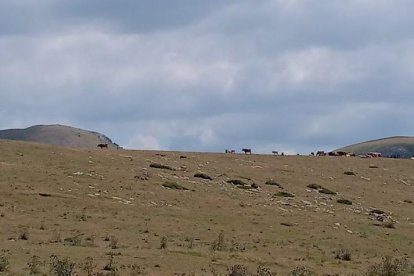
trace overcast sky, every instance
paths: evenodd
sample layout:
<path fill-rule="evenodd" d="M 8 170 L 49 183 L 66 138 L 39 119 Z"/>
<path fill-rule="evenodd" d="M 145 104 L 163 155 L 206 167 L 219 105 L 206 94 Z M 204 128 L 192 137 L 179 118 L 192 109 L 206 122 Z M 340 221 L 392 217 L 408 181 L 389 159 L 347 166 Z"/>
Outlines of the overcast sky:
<path fill-rule="evenodd" d="M 264 154 L 273 150 L 304 153 L 321 149 L 328 150 L 361 141 L 396 135 L 414 135 L 414 1 L 408 0 L 114 0 L 0 0 L 0 129 L 26 127 L 37 124 L 65 124 L 104 133 L 125 148 L 201 151 L 222 151 L 226 148 L 240 150 L 243 146 Z"/>

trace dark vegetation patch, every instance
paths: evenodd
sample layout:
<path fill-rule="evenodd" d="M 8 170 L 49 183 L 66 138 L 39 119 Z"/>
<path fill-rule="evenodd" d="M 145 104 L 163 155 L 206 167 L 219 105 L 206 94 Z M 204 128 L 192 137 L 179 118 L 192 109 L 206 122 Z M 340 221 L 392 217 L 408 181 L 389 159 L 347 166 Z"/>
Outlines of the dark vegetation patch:
<path fill-rule="evenodd" d="M 383 258 L 381 262 L 377 264 L 375 264 L 369 267 L 367 272 L 364 276 L 395 276 L 410 275 L 409 273 L 413 271 L 410 269 L 410 265 L 407 259 L 405 258 L 393 258 L 388 256 Z"/>
<path fill-rule="evenodd" d="M 316 190 L 320 193 L 327 194 L 336 195 L 337 193 L 318 184 L 310 184 L 306 186 L 308 187 L 308 188 Z"/>
<path fill-rule="evenodd" d="M 240 185 L 244 186 L 248 185 L 248 184 L 241 180 L 237 179 L 232 179 L 234 180 L 229 180 L 226 182 L 234 185 Z"/>
<path fill-rule="evenodd" d="M 349 250 L 341 248 L 341 249 L 338 250 L 334 252 L 335 254 L 335 259 L 343 260 L 346 261 L 350 261 L 351 259 L 351 252 Z"/>
<path fill-rule="evenodd" d="M 414 202 L 411 200 L 407 199 L 402 202 L 408 203 L 411 204 Z"/>
<path fill-rule="evenodd" d="M 169 166 L 157 163 L 151 163 L 149 166 L 152 168 L 163 169 L 168 170 L 173 170 L 171 171 L 175 170 Z"/>
<path fill-rule="evenodd" d="M 274 180 L 272 179 L 270 179 L 266 181 L 265 184 L 268 185 L 276 186 L 283 189 L 282 185 Z"/>
<path fill-rule="evenodd" d="M 274 198 L 275 196 L 280 197 L 294 197 L 294 195 L 288 192 L 284 191 L 280 191 L 280 192 L 274 194 Z"/>
<path fill-rule="evenodd" d="M 193 176 L 195 177 L 209 180 L 213 180 L 212 177 L 211 177 L 208 175 L 204 173 L 197 173 Z"/>
<path fill-rule="evenodd" d="M 345 171 L 344 174 L 345 175 L 355 176 L 356 174 L 354 172 L 350 171 Z"/>
<path fill-rule="evenodd" d="M 162 186 L 170 189 L 181 190 L 189 190 L 189 189 L 175 182 L 166 182 L 162 184 Z"/>
<path fill-rule="evenodd" d="M 351 200 L 343 199 L 339 199 L 338 198 L 337 203 L 348 205 L 352 205 L 353 204 Z"/>

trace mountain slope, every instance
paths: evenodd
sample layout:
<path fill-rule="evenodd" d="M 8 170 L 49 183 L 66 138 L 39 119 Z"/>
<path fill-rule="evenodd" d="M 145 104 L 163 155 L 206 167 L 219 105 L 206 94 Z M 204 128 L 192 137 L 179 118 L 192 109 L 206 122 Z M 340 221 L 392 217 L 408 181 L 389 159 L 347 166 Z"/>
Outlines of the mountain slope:
<path fill-rule="evenodd" d="M 410 158 L 414 155 L 414 137 L 399 136 L 395 137 L 392 137 L 375 140 L 360 143 L 351 145 L 339 149 L 336 151 L 344 151 L 353 152 L 357 154 L 365 154 L 369 152 L 380 152 L 383 156 L 387 157 Z"/>
<path fill-rule="evenodd" d="M 24 141 L 40 143 L 75 148 L 96 148 L 98 144 L 103 143 L 108 144 L 108 148 L 118 148 L 118 145 L 114 143 L 106 136 L 97 132 L 90 131 L 63 125 L 38 125 L 23 129 L 16 129 L 0 130 L 0 139 Z"/>

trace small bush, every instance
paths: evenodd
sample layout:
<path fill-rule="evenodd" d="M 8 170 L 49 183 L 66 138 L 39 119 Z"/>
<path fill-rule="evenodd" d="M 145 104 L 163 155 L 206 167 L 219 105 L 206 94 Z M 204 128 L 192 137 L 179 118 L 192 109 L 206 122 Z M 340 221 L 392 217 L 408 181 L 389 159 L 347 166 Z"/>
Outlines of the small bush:
<path fill-rule="evenodd" d="M 411 204 L 414 202 L 411 200 L 407 199 L 402 202 Z"/>
<path fill-rule="evenodd" d="M 294 197 L 294 195 L 288 192 L 282 191 L 279 192 L 275 194 L 274 195 L 274 196 L 283 197 Z"/>
<path fill-rule="evenodd" d="M 112 249 L 117 249 L 119 248 L 118 243 L 118 238 L 117 240 L 116 236 L 112 235 L 110 236 L 110 240 L 109 247 Z"/>
<path fill-rule="evenodd" d="M 248 184 L 243 181 L 238 179 L 237 179 L 233 179 L 235 180 L 229 180 L 226 182 L 234 185 L 248 186 L 246 185 Z"/>
<path fill-rule="evenodd" d="M 272 272 L 271 273 L 270 269 L 265 267 L 260 266 L 257 268 L 257 272 L 256 275 L 259 276 L 276 276 L 277 274 L 278 273 Z"/>
<path fill-rule="evenodd" d="M 160 245 L 160 249 L 167 249 L 167 246 L 168 240 L 166 236 L 163 236 L 161 239 Z"/>
<path fill-rule="evenodd" d="M 73 275 L 74 271 L 75 263 L 70 261 L 68 258 L 63 259 L 59 259 L 56 255 L 51 255 L 50 258 L 50 274 L 54 276 L 69 276 Z"/>
<path fill-rule="evenodd" d="M 320 185 L 318 184 L 310 184 L 306 186 L 311 189 L 316 189 L 316 190 L 324 188 Z"/>
<path fill-rule="evenodd" d="M 189 189 L 175 182 L 165 182 L 162 186 L 170 189 L 181 190 L 189 190 Z"/>
<path fill-rule="evenodd" d="M 111 252 L 110 251 L 108 259 L 108 263 L 105 265 L 103 269 L 106 271 L 110 271 L 114 273 L 115 273 L 119 270 L 118 269 L 116 265 L 117 264 L 114 259 L 115 253 Z"/>
<path fill-rule="evenodd" d="M 40 271 L 39 266 L 41 265 L 40 258 L 39 256 L 33 255 L 31 259 L 30 260 L 27 265 L 28 265 L 30 275 L 36 275 L 40 273 Z"/>
<path fill-rule="evenodd" d="M 409 271 L 409 265 L 408 260 L 404 258 L 403 259 L 393 258 L 388 256 L 383 258 L 381 263 L 372 265 L 368 270 L 365 276 L 397 276 L 408 275 L 404 273 Z"/>
<path fill-rule="evenodd" d="M 28 228 L 24 227 L 25 228 L 22 228 L 19 235 L 19 239 L 22 240 L 28 240 L 29 238 L 29 233 Z"/>
<path fill-rule="evenodd" d="M 239 265 L 239 264 L 231 267 L 228 272 L 229 272 L 228 276 L 253 276 L 253 274 L 252 273 L 248 271 L 247 267 L 243 265 Z"/>
<path fill-rule="evenodd" d="M 212 243 L 211 248 L 214 251 L 224 251 L 226 248 L 225 242 L 224 233 L 225 232 L 221 231 L 218 236 L 216 240 Z"/>
<path fill-rule="evenodd" d="M 152 168 L 163 169 L 168 170 L 173 170 L 171 171 L 175 170 L 169 166 L 157 163 L 153 163 L 149 165 Z"/>
<path fill-rule="evenodd" d="M 266 181 L 265 184 L 267 185 L 278 186 L 276 187 L 282 188 L 281 184 L 277 182 L 272 179 L 270 179 Z"/>
<path fill-rule="evenodd" d="M 337 259 L 346 261 L 350 261 L 351 259 L 351 254 L 349 250 L 345 249 L 340 249 L 336 251 L 335 252 L 335 259 Z"/>
<path fill-rule="evenodd" d="M 93 276 L 94 270 L 95 269 L 97 265 L 94 262 L 92 257 L 87 257 L 82 265 L 82 270 L 85 271 L 86 275 L 89 276 Z"/>
<path fill-rule="evenodd" d="M 384 222 L 382 226 L 385 228 L 391 229 L 395 229 L 396 227 L 395 228 L 395 223 L 392 221 L 388 221 Z"/>
<path fill-rule="evenodd" d="M 345 170 L 344 175 L 350 175 L 355 176 L 355 173 L 351 171 L 346 171 Z"/>
<path fill-rule="evenodd" d="M 0 272 L 4 272 L 8 271 L 9 267 L 9 257 L 8 253 L 4 250 L 2 250 L 2 253 L 0 255 Z"/>
<path fill-rule="evenodd" d="M 211 177 L 208 175 L 204 173 L 197 173 L 193 176 L 195 177 L 209 180 L 213 180 L 212 177 Z"/>
<path fill-rule="evenodd" d="M 353 204 L 351 200 L 343 199 L 339 199 L 338 198 L 337 203 L 348 205 L 352 205 Z"/>
<path fill-rule="evenodd" d="M 65 245 L 74 246 L 81 246 L 82 244 L 82 236 L 83 235 L 79 234 L 72 237 L 69 237 L 64 239 L 64 243 Z"/>
<path fill-rule="evenodd" d="M 322 188 L 317 192 L 324 194 L 336 195 L 337 193 L 333 191 L 326 188 Z"/>
<path fill-rule="evenodd" d="M 316 274 L 314 272 L 303 266 L 299 267 L 296 267 L 295 269 L 288 273 L 288 276 L 315 276 Z"/>

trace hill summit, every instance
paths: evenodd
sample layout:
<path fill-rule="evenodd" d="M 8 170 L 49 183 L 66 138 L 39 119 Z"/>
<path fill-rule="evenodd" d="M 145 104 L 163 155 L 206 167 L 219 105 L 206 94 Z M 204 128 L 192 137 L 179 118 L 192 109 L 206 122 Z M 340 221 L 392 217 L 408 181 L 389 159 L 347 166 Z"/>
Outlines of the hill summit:
<path fill-rule="evenodd" d="M 414 137 L 404 136 L 397 136 L 395 137 L 391 137 L 369 141 L 351 145 L 341 148 L 335 151 L 343 151 L 352 152 L 356 154 L 366 154 L 369 152 L 377 152 L 381 153 L 383 157 L 400 158 L 410 158 L 414 156 Z"/>
<path fill-rule="evenodd" d="M 106 136 L 98 132 L 81 129 L 68 126 L 55 124 L 56 125 L 37 125 L 22 129 L 14 129 L 0 130 L 0 139 L 23 141 L 40 143 L 72 148 L 96 148 L 98 144 L 108 144 L 108 148 L 119 148 L 119 146 Z"/>

